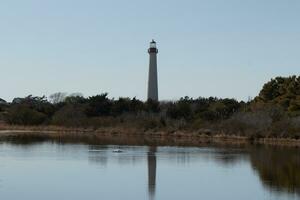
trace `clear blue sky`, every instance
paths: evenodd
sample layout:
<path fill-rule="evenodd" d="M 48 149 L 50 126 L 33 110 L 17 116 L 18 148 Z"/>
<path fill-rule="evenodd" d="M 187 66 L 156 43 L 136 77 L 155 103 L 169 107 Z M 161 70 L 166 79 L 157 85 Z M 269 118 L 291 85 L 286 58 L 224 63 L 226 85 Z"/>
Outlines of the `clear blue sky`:
<path fill-rule="evenodd" d="M 0 1 L 0 67 L 1 71 L 0 86 L 0 97 L 9 100 L 17 96 L 21 97 L 30 94 L 47 96 L 58 91 L 71 93 L 80 92 L 87 96 L 108 91 L 111 97 L 128 96 L 146 99 L 148 63 L 147 49 L 151 38 L 156 39 L 158 43 L 159 91 L 160 99 L 171 100 L 187 95 L 193 97 L 204 96 L 231 97 L 241 100 L 256 96 L 264 83 L 274 76 L 300 75 L 300 0 L 155 0 L 25 0 Z"/>

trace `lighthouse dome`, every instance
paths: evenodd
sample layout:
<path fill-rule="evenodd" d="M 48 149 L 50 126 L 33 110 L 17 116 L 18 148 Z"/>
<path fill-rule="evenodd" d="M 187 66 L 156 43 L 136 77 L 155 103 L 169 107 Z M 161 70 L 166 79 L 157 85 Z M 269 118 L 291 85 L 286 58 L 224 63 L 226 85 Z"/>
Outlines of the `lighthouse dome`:
<path fill-rule="evenodd" d="M 153 39 L 150 43 L 150 48 L 156 48 L 156 43 Z"/>

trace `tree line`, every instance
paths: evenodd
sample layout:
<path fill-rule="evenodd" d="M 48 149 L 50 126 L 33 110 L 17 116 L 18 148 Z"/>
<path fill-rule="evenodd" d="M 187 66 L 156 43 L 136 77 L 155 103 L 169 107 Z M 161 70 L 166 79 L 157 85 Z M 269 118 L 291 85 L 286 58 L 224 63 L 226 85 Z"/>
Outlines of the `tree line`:
<path fill-rule="evenodd" d="M 157 128 L 170 127 L 194 129 L 212 127 L 216 128 L 221 126 L 222 130 L 232 130 L 230 131 L 244 132 L 249 129 L 257 131 L 264 127 L 274 127 L 274 124 L 285 121 L 296 121 L 295 129 L 297 133 L 297 126 L 300 113 L 300 76 L 292 76 L 290 77 L 277 77 L 265 84 L 257 97 L 250 101 L 246 102 L 228 98 L 220 98 L 212 97 L 206 98 L 200 97 L 196 99 L 188 97 L 184 97 L 176 101 L 167 101 L 157 102 L 150 100 L 144 102 L 135 98 L 123 98 L 113 99 L 109 98 L 107 93 L 86 97 L 78 93 L 69 95 L 62 93 L 55 93 L 48 98 L 44 96 L 40 97 L 30 95 L 23 98 L 15 98 L 11 103 L 7 103 L 2 99 L 0 99 L 0 118 L 8 124 L 19 125 L 54 125 L 76 127 L 89 127 L 114 126 L 114 124 L 127 124 L 150 128 Z"/>
<path fill-rule="evenodd" d="M 58 99 L 49 98 L 49 101 L 45 96 L 39 97 L 30 95 L 24 98 L 16 98 L 9 104 L 3 105 L 1 110 L 5 111 L 4 118 L 8 124 L 29 125 L 52 124 L 60 123 L 63 126 L 63 121 L 72 118 L 86 118 L 109 117 L 114 117 L 130 115 L 149 116 L 159 116 L 172 119 L 183 119 L 189 121 L 198 118 L 210 121 L 225 119 L 231 116 L 234 112 L 238 111 L 243 103 L 237 101 L 233 99 L 205 98 L 201 98 L 195 99 L 186 97 L 174 102 L 157 102 L 150 100 L 144 102 L 134 98 L 129 98 L 109 99 L 107 92 L 99 95 L 93 96 L 86 98 L 80 95 L 75 95 L 67 96 L 58 101 Z M 53 95 L 61 98 L 62 94 L 61 93 L 57 93 Z"/>

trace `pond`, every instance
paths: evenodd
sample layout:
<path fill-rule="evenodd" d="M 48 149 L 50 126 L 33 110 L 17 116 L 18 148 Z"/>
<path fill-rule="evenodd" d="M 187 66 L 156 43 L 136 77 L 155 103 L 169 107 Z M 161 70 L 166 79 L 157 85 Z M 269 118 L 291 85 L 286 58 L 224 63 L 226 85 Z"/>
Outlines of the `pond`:
<path fill-rule="evenodd" d="M 23 199 L 27 200 L 51 200 L 55 199 L 68 200 L 80 200 L 84 199 L 93 200 L 119 200 L 123 199 L 138 200 L 148 199 L 159 200 L 163 199 L 178 200 L 186 199 L 191 200 L 205 199 L 210 200 L 219 199 L 242 200 L 276 199 L 281 200 L 300 199 L 300 150 L 293 148 L 285 148 L 261 146 L 227 147 L 172 147 L 138 146 L 97 145 L 77 144 L 61 144 L 53 142 L 22 143 L 11 143 L 1 142 L 0 147 L 0 199 L 15 200 Z"/>

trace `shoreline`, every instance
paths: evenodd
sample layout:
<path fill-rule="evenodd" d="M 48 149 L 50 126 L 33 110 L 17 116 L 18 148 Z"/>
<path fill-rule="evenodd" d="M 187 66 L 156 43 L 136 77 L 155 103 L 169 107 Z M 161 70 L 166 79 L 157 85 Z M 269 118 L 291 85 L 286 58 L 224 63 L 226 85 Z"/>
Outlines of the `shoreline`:
<path fill-rule="evenodd" d="M 266 145 L 277 146 L 300 147 L 300 139 L 280 138 L 263 138 L 253 139 L 245 136 L 218 134 L 208 134 L 191 131 L 180 131 L 170 132 L 162 130 L 151 130 L 145 131 L 134 128 L 108 127 L 98 129 L 86 128 L 69 128 L 53 126 L 14 126 L 0 125 L 0 141 L 20 141 L 18 142 L 27 141 L 25 142 L 45 141 L 49 140 L 53 141 L 71 143 L 103 144 L 136 145 L 176 146 L 193 146 L 216 145 L 226 146 L 229 145 Z"/>

